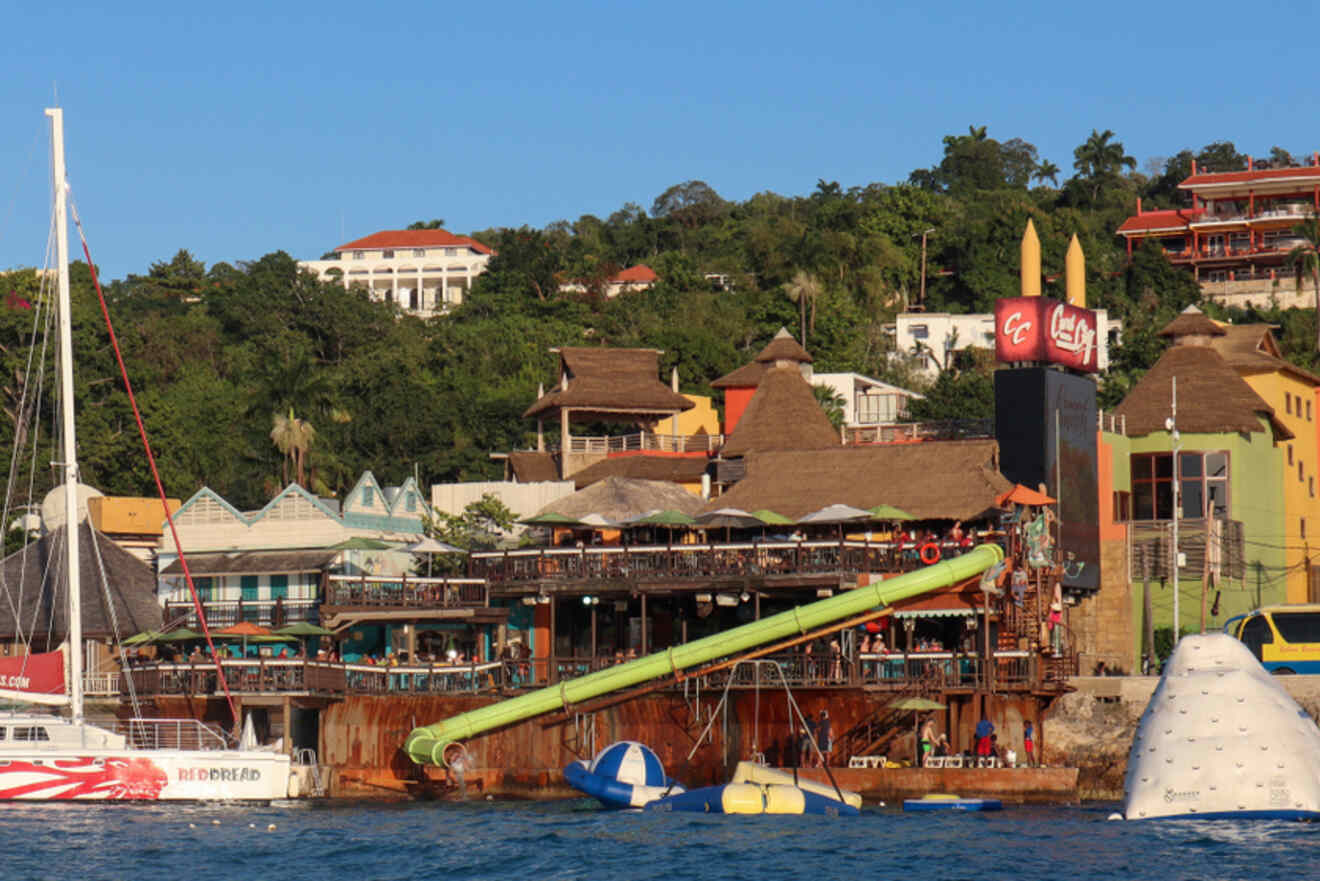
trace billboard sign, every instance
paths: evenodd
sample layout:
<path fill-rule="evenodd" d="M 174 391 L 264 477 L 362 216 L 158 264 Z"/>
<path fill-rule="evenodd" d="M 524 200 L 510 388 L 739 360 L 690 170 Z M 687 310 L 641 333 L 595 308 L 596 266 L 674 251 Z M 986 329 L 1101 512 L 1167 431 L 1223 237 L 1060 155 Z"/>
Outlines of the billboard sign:
<path fill-rule="evenodd" d="M 1057 364 L 1083 372 L 1098 372 L 1098 323 L 1094 311 L 1043 297 L 1019 297 L 999 299 L 995 306 L 995 336 L 997 360 L 1004 363 L 1038 362 Z"/>

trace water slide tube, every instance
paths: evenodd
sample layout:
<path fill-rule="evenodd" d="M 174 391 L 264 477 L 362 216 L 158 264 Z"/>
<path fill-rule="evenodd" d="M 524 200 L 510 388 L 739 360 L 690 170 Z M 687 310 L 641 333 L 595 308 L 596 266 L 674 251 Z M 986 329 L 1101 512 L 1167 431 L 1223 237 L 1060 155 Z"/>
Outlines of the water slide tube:
<path fill-rule="evenodd" d="M 464 713 L 411 731 L 403 747 L 414 763 L 444 765 L 444 749 L 456 742 L 575 704 L 802 633 L 973 577 L 1002 561 L 1003 549 L 988 543 L 960 556 L 890 579 L 880 581 L 685 644 Z"/>

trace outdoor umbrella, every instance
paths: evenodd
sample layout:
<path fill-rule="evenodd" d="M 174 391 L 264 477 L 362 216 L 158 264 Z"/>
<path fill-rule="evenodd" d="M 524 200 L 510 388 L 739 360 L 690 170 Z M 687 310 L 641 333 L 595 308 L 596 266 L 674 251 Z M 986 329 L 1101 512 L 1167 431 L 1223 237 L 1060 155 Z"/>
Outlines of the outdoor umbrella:
<path fill-rule="evenodd" d="M 184 642 L 204 639 L 205 635 L 185 627 L 161 633 L 151 642 L 159 644 L 178 642 Z"/>
<path fill-rule="evenodd" d="M 384 550 L 393 547 L 390 543 L 377 539 L 359 536 L 355 536 L 331 546 L 331 550 Z"/>
<path fill-rule="evenodd" d="M 299 621 L 274 630 L 276 636 L 304 639 L 308 641 L 307 657 L 312 657 L 313 653 L 310 644 L 311 639 L 326 636 L 334 637 L 334 631 L 306 621 Z"/>
<path fill-rule="evenodd" d="M 1054 504 L 1056 500 L 1042 493 L 1017 483 L 1013 488 L 999 495 L 996 499 L 996 506 L 1005 507 L 1010 503 L 1014 503 L 1032 506 L 1040 506 Z"/>
<path fill-rule="evenodd" d="M 914 515 L 893 506 L 885 504 L 881 504 L 869 509 L 873 519 L 883 522 L 896 522 L 911 521 L 917 519 Z"/>
<path fill-rule="evenodd" d="M 798 519 L 797 523 L 803 525 L 838 525 L 840 539 L 843 534 L 843 523 L 858 523 L 871 520 L 873 516 L 870 511 L 842 504 L 832 504 L 802 517 Z"/>
<path fill-rule="evenodd" d="M 427 576 L 431 576 L 432 564 L 432 558 L 435 553 L 451 553 L 462 554 L 467 552 L 463 549 L 427 536 L 419 541 L 407 546 L 407 550 L 413 554 L 427 554 Z"/>
<path fill-rule="evenodd" d="M 671 544 L 672 542 L 672 532 L 677 528 L 686 528 L 694 524 L 693 518 L 679 511 L 671 509 L 657 509 L 629 521 L 627 525 L 634 527 L 642 526 L 663 527 L 669 532 Z"/>
<path fill-rule="evenodd" d="M 561 527 L 570 527 L 580 525 L 580 521 L 574 517 L 551 511 L 537 514 L 517 521 L 522 524 L 532 526 Z"/>
<path fill-rule="evenodd" d="M 283 641 L 269 629 L 249 621 L 241 621 L 235 624 L 215 632 L 214 635 L 227 638 L 241 640 L 243 655 L 247 655 L 247 645 L 249 641 L 260 642 Z"/>
<path fill-rule="evenodd" d="M 755 517 L 767 525 L 791 525 L 795 522 L 790 518 L 768 509 L 760 509 L 750 513 Z"/>
<path fill-rule="evenodd" d="M 921 762 L 920 750 L 919 719 L 922 712 L 945 709 L 945 704 L 922 697 L 909 696 L 894 700 L 888 705 L 888 709 L 899 712 L 910 711 L 914 713 L 914 752 L 917 764 Z"/>
<path fill-rule="evenodd" d="M 749 512 L 735 508 L 723 508 L 698 515 L 695 519 L 696 525 L 706 528 L 725 528 L 727 542 L 732 528 L 744 529 L 765 526 L 764 522 Z"/>
<path fill-rule="evenodd" d="M 154 630 L 147 630 L 123 639 L 120 644 L 123 646 L 137 646 L 152 643 L 158 640 L 162 633 Z"/>

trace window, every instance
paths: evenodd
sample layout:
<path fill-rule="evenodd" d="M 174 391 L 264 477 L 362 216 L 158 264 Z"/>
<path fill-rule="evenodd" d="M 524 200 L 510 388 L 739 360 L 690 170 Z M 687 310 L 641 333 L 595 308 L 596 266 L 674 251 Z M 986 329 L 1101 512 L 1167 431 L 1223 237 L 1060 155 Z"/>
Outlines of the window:
<path fill-rule="evenodd" d="M 1292 414 L 1292 394 L 1285 392 L 1285 409 L 1287 414 L 1290 415 Z"/>
<path fill-rule="evenodd" d="M 1113 518 L 1114 522 L 1124 522 L 1131 519 L 1131 493 L 1123 491 L 1115 491 L 1113 494 Z"/>
<path fill-rule="evenodd" d="M 288 574 L 272 574 L 270 577 L 270 600 L 287 599 L 288 595 Z"/>
<path fill-rule="evenodd" d="M 928 326 L 924 324 L 916 324 L 911 326 L 911 334 L 914 339 L 927 339 L 929 336 Z"/>
<path fill-rule="evenodd" d="M 426 257 L 426 249 L 414 249 L 412 253 L 412 257 Z"/>
<path fill-rule="evenodd" d="M 194 578 L 194 584 L 200 601 L 204 603 L 218 599 L 215 594 L 213 578 L 208 576 Z"/>
<path fill-rule="evenodd" d="M 385 259 L 392 259 L 395 255 L 395 251 L 386 249 L 382 251 L 381 256 Z"/>
<path fill-rule="evenodd" d="M 0 742 L 5 741 L 7 737 L 8 727 L 0 727 Z"/>
<path fill-rule="evenodd" d="M 1309 399 L 1306 402 L 1306 417 L 1307 421 L 1312 421 L 1312 403 Z"/>
<path fill-rule="evenodd" d="M 371 487 L 364 487 L 362 494 L 362 504 L 370 506 L 373 502 L 373 495 Z"/>
<path fill-rule="evenodd" d="M 1287 444 L 1287 457 L 1288 465 L 1292 466 L 1294 463 L 1293 447 L 1292 444 Z"/>
<path fill-rule="evenodd" d="M 354 260 L 361 260 L 365 258 L 365 253 L 362 251 L 354 251 L 352 256 Z"/>
<path fill-rule="evenodd" d="M 1178 476 L 1182 518 L 1194 519 L 1206 517 L 1221 519 L 1228 516 L 1228 454 L 1224 452 L 1198 452 L 1181 452 Z M 1131 458 L 1132 486 L 1131 520 L 1172 520 L 1173 504 L 1173 457 L 1171 453 L 1151 454 L 1134 454 Z"/>
<path fill-rule="evenodd" d="M 1308 484 L 1309 494 L 1311 497 L 1315 497 L 1315 481 L 1313 476 L 1308 479 Z"/>
<path fill-rule="evenodd" d="M 17 726 L 13 728 L 13 740 L 19 742 L 45 742 L 50 740 L 49 734 L 44 726 Z"/>
<path fill-rule="evenodd" d="M 1299 459 L 1297 463 L 1298 480 L 1302 481 L 1304 478 L 1303 461 Z"/>
<path fill-rule="evenodd" d="M 411 492 L 407 494 L 405 502 L 405 511 L 411 513 L 416 511 L 416 495 Z"/>
<path fill-rule="evenodd" d="M 1320 615 L 1313 613 L 1275 612 L 1272 616 L 1274 624 L 1281 637 L 1288 643 L 1315 643 L 1320 642 Z"/>
<path fill-rule="evenodd" d="M 1259 661 L 1261 657 L 1261 647 L 1265 644 L 1270 644 L 1274 642 L 1273 633 L 1263 615 L 1255 615 L 1244 624 L 1241 632 L 1240 639 Z"/>
<path fill-rule="evenodd" d="M 255 575 L 243 575 L 240 577 L 241 591 L 241 599 L 245 601 L 256 601 L 258 598 L 259 582 L 259 576 Z"/>
<path fill-rule="evenodd" d="M 444 248 L 444 256 L 451 257 L 457 256 L 458 252 L 457 248 Z"/>

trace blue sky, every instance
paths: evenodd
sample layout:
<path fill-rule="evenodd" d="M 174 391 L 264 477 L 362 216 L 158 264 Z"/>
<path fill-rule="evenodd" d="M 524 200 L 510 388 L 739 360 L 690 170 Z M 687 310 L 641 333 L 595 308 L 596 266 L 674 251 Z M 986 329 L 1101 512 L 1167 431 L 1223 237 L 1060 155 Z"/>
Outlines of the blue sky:
<path fill-rule="evenodd" d="M 0 269 L 42 264 L 48 228 L 49 163 L 44 109 L 57 97 L 65 112 L 69 174 L 95 258 L 107 279 L 143 272 L 183 247 L 205 262 L 251 260 L 278 249 L 307 260 L 357 236 L 439 216 L 453 232 L 610 214 L 630 200 L 646 207 L 671 184 L 701 178 L 730 200 L 762 191 L 806 195 L 821 177 L 847 186 L 898 182 L 941 158 L 941 137 L 983 124 L 994 138 L 1023 137 L 1070 175 L 1073 149 L 1094 129 L 1111 129 L 1139 163 L 1225 138 L 1257 156 L 1277 144 L 1297 154 L 1320 148 L 1313 39 L 1320 17 L 1312 3 L 1061 3 L 701 2 L 504 2 L 499 4 L 236 2 L 208 6 L 130 1 L 124 4 L 31 3 L 6 13 L 9 36 L 0 67 Z"/>

